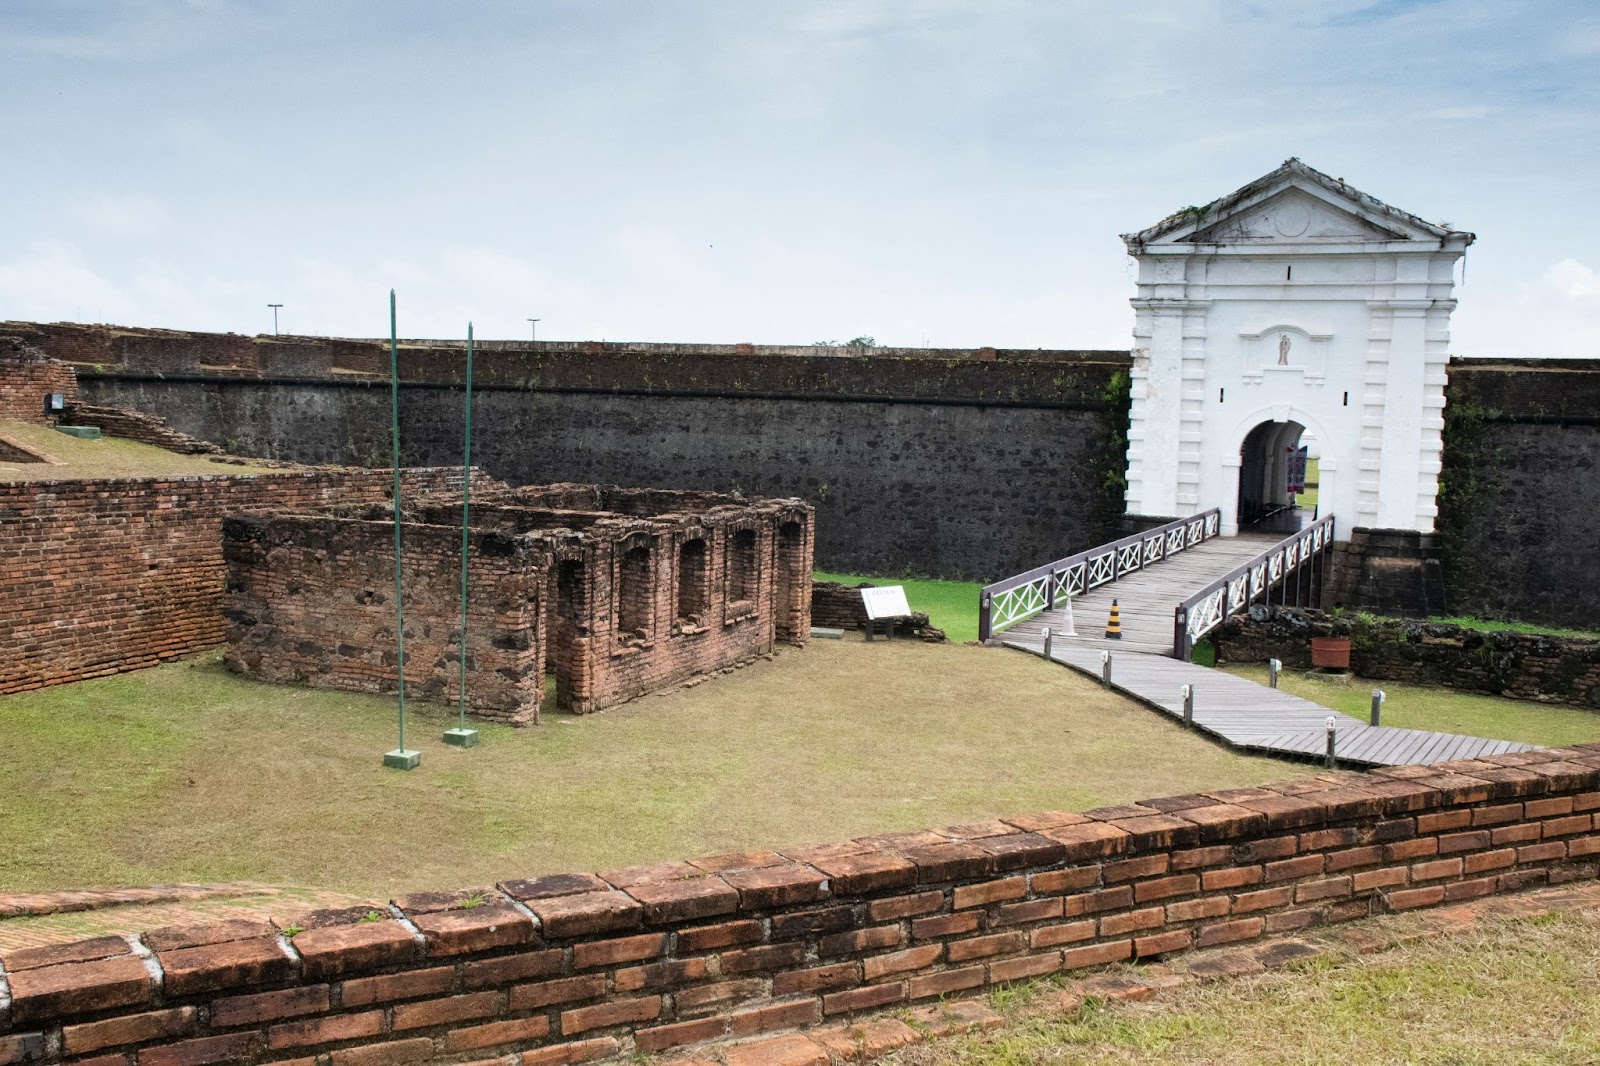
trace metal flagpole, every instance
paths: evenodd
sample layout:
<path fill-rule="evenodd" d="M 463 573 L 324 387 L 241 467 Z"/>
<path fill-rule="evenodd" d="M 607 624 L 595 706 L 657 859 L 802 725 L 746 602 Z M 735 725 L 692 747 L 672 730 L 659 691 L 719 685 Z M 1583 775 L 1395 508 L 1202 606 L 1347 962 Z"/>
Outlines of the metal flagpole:
<path fill-rule="evenodd" d="M 445 743 L 464 748 L 477 745 L 479 731 L 467 728 L 465 716 L 467 681 L 468 565 L 471 461 L 471 427 L 473 360 L 473 326 L 469 321 L 467 335 L 467 346 L 464 433 L 463 487 L 461 561 L 461 602 L 459 640 L 460 646 L 460 675 L 458 689 L 458 725 L 442 734 Z"/>
<path fill-rule="evenodd" d="M 398 417 L 398 373 L 395 292 L 391 289 L 390 298 L 391 410 L 391 433 L 393 472 L 392 503 L 394 522 L 394 594 L 396 618 L 398 747 L 383 756 L 383 766 L 408 770 L 420 765 L 421 752 L 405 748 L 405 715 L 404 692 L 405 677 L 404 636 L 404 619 L 402 599 L 401 512 L 401 477 Z"/>

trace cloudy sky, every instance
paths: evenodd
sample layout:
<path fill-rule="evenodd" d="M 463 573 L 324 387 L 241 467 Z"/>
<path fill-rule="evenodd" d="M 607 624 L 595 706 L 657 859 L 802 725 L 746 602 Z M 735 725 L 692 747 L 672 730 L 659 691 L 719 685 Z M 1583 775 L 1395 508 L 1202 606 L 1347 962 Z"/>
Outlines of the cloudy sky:
<path fill-rule="evenodd" d="M 1600 6 L 1587 0 L 710 0 L 125 0 L 6 0 L 0 7 L 0 319 L 75 320 L 251 332 L 271 331 L 270 302 L 282 302 L 285 331 L 370 336 L 386 332 L 386 290 L 400 291 L 402 334 L 455 336 L 474 318 L 480 337 L 523 337 L 536 315 L 540 338 L 791 343 L 874 335 L 880 344 L 1127 348 L 1131 265 L 1117 236 L 1229 191 L 1293 156 L 1403 208 L 1474 232 L 1453 346 L 1462 355 L 1600 355 L 1600 252 L 1590 231 L 1600 193 Z"/>

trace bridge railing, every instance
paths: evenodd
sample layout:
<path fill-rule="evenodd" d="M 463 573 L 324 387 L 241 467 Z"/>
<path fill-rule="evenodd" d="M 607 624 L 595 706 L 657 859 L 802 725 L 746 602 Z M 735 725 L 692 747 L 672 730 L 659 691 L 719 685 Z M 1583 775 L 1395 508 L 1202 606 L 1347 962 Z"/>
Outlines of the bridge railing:
<path fill-rule="evenodd" d="M 1173 656 L 1187 662 L 1196 642 L 1223 623 L 1226 619 L 1247 609 L 1251 604 L 1268 597 L 1273 587 L 1285 584 L 1288 578 L 1308 567 L 1331 548 L 1334 539 L 1335 517 L 1330 515 L 1291 535 L 1184 600 L 1175 610 Z"/>
<path fill-rule="evenodd" d="M 1155 563 L 1220 534 L 1220 510 L 1213 508 L 1070 556 L 985 586 L 980 593 L 979 640 L 986 640 L 995 634 L 1054 606 L 1058 598 L 1076 596 Z"/>

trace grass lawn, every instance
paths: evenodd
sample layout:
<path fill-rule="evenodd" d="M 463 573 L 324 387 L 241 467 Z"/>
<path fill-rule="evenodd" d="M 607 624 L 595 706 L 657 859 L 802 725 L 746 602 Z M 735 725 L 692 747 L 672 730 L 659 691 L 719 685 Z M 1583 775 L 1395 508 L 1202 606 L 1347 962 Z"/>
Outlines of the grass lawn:
<path fill-rule="evenodd" d="M 853 586 L 867 581 L 875 585 L 904 585 L 908 602 L 912 610 L 928 613 L 932 625 L 945 631 L 948 640 L 956 642 L 974 641 L 978 639 L 978 604 L 981 585 L 977 583 L 944 580 L 914 579 L 839 574 L 819 571 L 814 573 L 814 580 L 836 582 Z"/>
<path fill-rule="evenodd" d="M 1600 1059 L 1600 916 L 1583 912 L 1483 920 L 1473 932 L 1427 937 L 1381 954 L 1336 956 L 1262 976 L 1189 987 L 1145 1003 L 1103 1005 L 1092 1000 L 1071 1016 L 1028 1015 L 1028 989 L 995 997 L 1014 1023 L 986 1034 L 929 1042 L 881 1060 L 885 1066 L 1017 1066 L 1032 1064 L 1320 1064 L 1332 1066 L 1389 1066 L 1393 1064 L 1590 1064 Z"/>
<path fill-rule="evenodd" d="M 179 454 L 138 442 L 106 437 L 96 440 L 80 440 L 59 432 L 50 426 L 11 420 L 0 420 L 0 435 L 56 459 L 61 463 L 0 463 L 0 481 L 23 481 L 98 478 L 114 478 L 208 474 L 269 473 L 282 468 L 219 462 L 208 456 Z"/>
<path fill-rule="evenodd" d="M 642 699 L 592 717 L 549 715 L 541 727 L 518 730 L 480 723 L 481 746 L 462 752 L 439 741 L 454 708 L 409 701 L 406 740 L 424 753 L 421 768 L 409 773 L 381 769 L 381 754 L 395 745 L 393 700 L 259 684 L 229 675 L 214 654 L 139 672 L 0 698 L 0 797 L 0 891 L 177 881 L 251 880 L 380 895 L 754 848 L 829 841 L 873 832 L 935 826 L 1043 809 L 1080 809 L 1170 794 L 1262 783 L 1315 772 L 1314 768 L 1230 753 L 1060 667 L 1002 649 L 846 640 L 816 642 L 695 688 Z"/>
<path fill-rule="evenodd" d="M 1286 669 L 1280 675 L 1281 689 L 1365 721 L 1369 715 L 1372 689 L 1381 688 L 1387 693 L 1381 720 L 1384 725 L 1439 731 L 1555 746 L 1600 741 L 1600 713 L 1582 708 L 1507 699 L 1452 690 L 1356 678 L 1348 684 L 1306 680 L 1300 672 Z M 1266 684 L 1267 667 L 1255 664 L 1230 664 L 1224 667 L 1228 672 Z"/>

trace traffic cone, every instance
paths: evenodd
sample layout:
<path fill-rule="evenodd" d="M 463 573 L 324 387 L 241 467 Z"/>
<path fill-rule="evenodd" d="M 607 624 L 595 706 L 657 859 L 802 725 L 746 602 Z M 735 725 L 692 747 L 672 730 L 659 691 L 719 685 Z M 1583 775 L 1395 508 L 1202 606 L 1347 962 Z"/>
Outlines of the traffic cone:
<path fill-rule="evenodd" d="M 1069 596 L 1066 601 L 1065 606 L 1065 626 L 1060 635 L 1067 637 L 1076 637 L 1078 635 L 1075 629 L 1071 597 Z"/>
<path fill-rule="evenodd" d="M 1122 636 L 1118 601 L 1114 599 L 1111 606 L 1105 632 L 1105 639 L 1120 640 Z"/>

